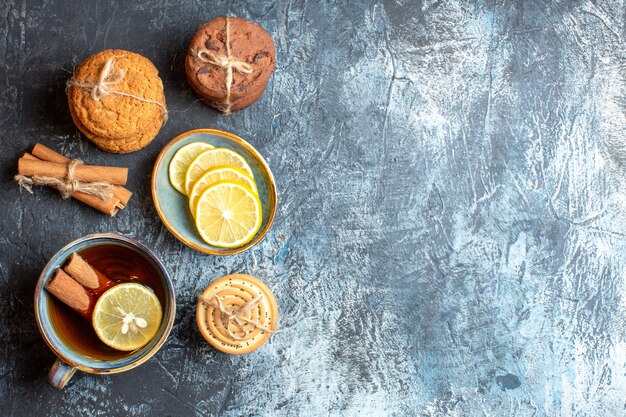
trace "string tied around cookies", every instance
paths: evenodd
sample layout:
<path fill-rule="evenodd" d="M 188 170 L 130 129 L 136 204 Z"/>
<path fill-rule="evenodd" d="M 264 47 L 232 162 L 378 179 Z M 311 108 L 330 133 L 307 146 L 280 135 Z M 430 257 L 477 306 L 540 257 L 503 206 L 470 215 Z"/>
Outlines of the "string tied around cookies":
<path fill-rule="evenodd" d="M 51 186 L 58 189 L 63 199 L 68 199 L 75 191 L 94 196 L 104 201 L 108 200 L 114 196 L 114 188 L 112 184 L 105 182 L 83 182 L 75 178 L 75 171 L 76 167 L 84 163 L 78 159 L 72 159 L 67 165 L 66 174 L 64 179 L 52 177 L 35 175 L 31 176 L 27 176 L 20 174 L 16 175 L 14 179 L 20 187 L 33 195 L 32 186 Z"/>
<path fill-rule="evenodd" d="M 229 67 L 241 73 L 250 74 L 253 70 L 252 66 L 246 62 L 238 60 L 231 56 L 225 55 L 221 55 L 217 54 L 210 50 L 202 48 L 204 49 L 199 49 L 196 53 L 196 57 L 202 61 L 210 64 L 215 65 L 223 69 L 228 69 Z"/>
<path fill-rule="evenodd" d="M 66 82 L 66 87 L 76 87 L 88 90 L 90 91 L 90 97 L 95 101 L 99 101 L 103 98 L 112 94 L 131 98 L 146 103 L 155 104 L 162 110 L 164 119 L 163 124 L 167 123 L 168 117 L 168 112 L 165 106 L 160 102 L 143 98 L 138 96 L 120 91 L 112 88 L 124 79 L 125 73 L 122 68 L 115 68 L 115 58 L 109 58 L 105 63 L 98 77 L 97 82 L 90 83 L 77 81 L 74 76 Z"/>
<path fill-rule="evenodd" d="M 217 54 L 205 48 L 198 49 L 195 54 L 196 58 L 203 62 L 213 65 L 225 70 L 226 75 L 225 80 L 225 84 L 226 94 L 224 99 L 225 105 L 222 111 L 226 114 L 229 114 L 231 110 L 231 94 L 233 79 L 233 69 L 243 74 L 248 74 L 252 73 L 254 69 L 251 65 L 244 61 L 239 60 L 232 56 L 230 48 L 230 22 L 228 17 L 226 17 L 225 38 L 226 54 Z"/>
<path fill-rule="evenodd" d="M 246 318 L 245 313 L 249 312 L 259 304 L 262 299 L 260 295 L 253 299 L 238 307 L 234 307 L 227 309 L 223 304 L 221 300 L 217 295 L 213 295 L 210 299 L 203 296 L 204 295 L 199 295 L 199 300 L 219 311 L 223 316 L 222 320 L 225 328 L 232 339 L 237 340 L 245 340 L 245 336 L 240 336 L 232 332 L 230 328 L 230 324 L 233 323 L 239 327 L 245 335 L 244 325 L 249 324 L 263 332 L 273 333 L 273 331 L 261 325 L 256 321 Z"/>

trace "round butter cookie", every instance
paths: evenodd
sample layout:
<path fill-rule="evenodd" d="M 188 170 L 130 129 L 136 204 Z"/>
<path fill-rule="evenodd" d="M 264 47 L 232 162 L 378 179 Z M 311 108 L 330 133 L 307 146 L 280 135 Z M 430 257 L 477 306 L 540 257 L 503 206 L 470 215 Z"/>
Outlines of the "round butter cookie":
<path fill-rule="evenodd" d="M 211 283 L 199 297 L 196 313 L 197 324 L 202 335 L 213 347 L 223 352 L 231 354 L 241 354 L 250 352 L 255 350 L 265 343 L 276 329 L 278 320 L 278 307 L 274 296 L 270 289 L 259 279 L 245 274 L 233 274 L 218 279 Z"/>
<path fill-rule="evenodd" d="M 129 153 L 144 148 L 154 139 L 167 117 L 166 104 L 162 82 L 154 65 L 146 58 L 138 54 L 123 50 L 104 50 L 85 59 L 76 70 L 74 75 L 67 83 L 68 101 L 71 116 L 79 130 L 98 147 L 108 152 L 121 153 Z"/>

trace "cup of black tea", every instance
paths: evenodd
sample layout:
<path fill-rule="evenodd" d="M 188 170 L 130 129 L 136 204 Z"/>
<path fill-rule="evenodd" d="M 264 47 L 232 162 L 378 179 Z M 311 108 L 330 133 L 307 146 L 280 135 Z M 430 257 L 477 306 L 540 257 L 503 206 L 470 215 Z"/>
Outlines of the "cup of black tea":
<path fill-rule="evenodd" d="M 175 318 L 175 296 L 171 278 L 161 262 L 152 251 L 138 242 L 118 234 L 103 233 L 84 236 L 68 244 L 55 254 L 41 273 L 36 287 L 34 305 L 37 324 L 44 341 L 57 357 L 48 374 L 49 383 L 60 389 L 64 387 L 77 370 L 95 374 L 119 373 L 133 368 L 145 362 L 157 352 L 169 335 Z M 161 308 L 161 319 L 152 338 L 142 346 L 133 350 L 118 350 L 104 343 L 89 318 L 94 306 L 90 304 L 88 314 L 71 307 L 72 300 L 67 304 L 50 292 L 50 281 L 55 280 L 70 258 L 77 255 L 107 279 L 110 285 L 136 283 L 135 287 L 144 288 Z M 127 315 L 121 332 L 142 331 L 146 326 L 145 320 Z M 92 294 L 87 287 L 84 296 L 86 300 L 95 300 L 98 294 Z M 68 277 L 70 284 L 83 288 Z M 69 287 L 60 286 L 67 292 Z"/>

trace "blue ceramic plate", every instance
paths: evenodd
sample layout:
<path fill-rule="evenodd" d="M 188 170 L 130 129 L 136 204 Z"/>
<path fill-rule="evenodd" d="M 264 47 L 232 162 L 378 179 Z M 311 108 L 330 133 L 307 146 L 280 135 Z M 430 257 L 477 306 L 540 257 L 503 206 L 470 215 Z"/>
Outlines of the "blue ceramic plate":
<path fill-rule="evenodd" d="M 216 255 L 230 255 L 240 253 L 252 247 L 262 240 L 269 230 L 274 220 L 277 204 L 277 194 L 275 182 L 269 166 L 260 154 L 248 143 L 232 133 L 214 129 L 196 129 L 184 133 L 171 140 L 163 149 L 156 160 L 152 177 L 152 194 L 154 203 L 160 218 L 173 235 L 186 245 L 204 253 Z M 249 243 L 237 248 L 221 248 L 210 245 L 203 241 L 197 231 L 193 217 L 189 209 L 187 196 L 180 193 L 172 186 L 169 180 L 168 169 L 171 160 L 178 149 L 192 142 L 205 142 L 219 148 L 228 148 L 238 153 L 244 157 L 252 170 L 258 188 L 260 200 L 262 204 L 262 224 L 256 235 Z"/>

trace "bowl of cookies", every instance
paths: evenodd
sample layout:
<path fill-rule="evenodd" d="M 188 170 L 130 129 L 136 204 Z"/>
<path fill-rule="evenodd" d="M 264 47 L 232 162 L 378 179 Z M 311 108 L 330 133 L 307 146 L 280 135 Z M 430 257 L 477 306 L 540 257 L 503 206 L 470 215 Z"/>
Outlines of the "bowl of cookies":
<path fill-rule="evenodd" d="M 186 245 L 201 252 L 214 255 L 231 255 L 246 251 L 261 241 L 270 229 L 275 217 L 277 205 L 277 191 L 275 181 L 268 164 L 257 150 L 243 139 L 229 132 L 213 129 L 196 129 L 184 133 L 171 140 L 162 150 L 154 165 L 151 188 L 154 205 L 163 223 L 174 236 Z"/>

